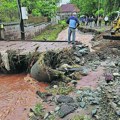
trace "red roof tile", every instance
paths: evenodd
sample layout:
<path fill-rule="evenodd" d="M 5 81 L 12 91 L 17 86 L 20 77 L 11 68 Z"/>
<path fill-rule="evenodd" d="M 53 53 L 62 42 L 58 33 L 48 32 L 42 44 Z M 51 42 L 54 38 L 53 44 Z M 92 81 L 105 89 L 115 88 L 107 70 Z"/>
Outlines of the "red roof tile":
<path fill-rule="evenodd" d="M 58 12 L 79 12 L 80 10 L 73 4 L 64 4 L 60 7 L 60 11 Z"/>

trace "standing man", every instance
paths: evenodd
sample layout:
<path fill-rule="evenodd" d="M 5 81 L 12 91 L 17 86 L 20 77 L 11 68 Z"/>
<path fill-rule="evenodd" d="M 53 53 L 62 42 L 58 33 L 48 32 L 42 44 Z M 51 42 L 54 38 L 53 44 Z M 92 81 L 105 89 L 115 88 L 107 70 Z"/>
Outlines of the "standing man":
<path fill-rule="evenodd" d="M 107 26 L 108 20 L 108 16 L 105 16 L 104 20 L 105 22 L 105 26 Z"/>
<path fill-rule="evenodd" d="M 102 16 L 100 16 L 98 17 L 99 27 L 101 27 L 102 20 Z"/>
<path fill-rule="evenodd" d="M 4 32 L 5 28 L 4 30 L 4 24 L 3 26 L 1 19 L 0 21 L 0 39 L 3 40 L 4 40 Z"/>
<path fill-rule="evenodd" d="M 78 26 L 79 26 L 79 22 L 77 16 L 76 18 L 76 13 L 73 13 L 71 17 L 68 18 L 67 23 L 68 25 L 69 23 L 68 36 L 68 45 L 71 41 L 71 33 L 72 35 L 72 44 L 75 44 L 75 31 Z"/>

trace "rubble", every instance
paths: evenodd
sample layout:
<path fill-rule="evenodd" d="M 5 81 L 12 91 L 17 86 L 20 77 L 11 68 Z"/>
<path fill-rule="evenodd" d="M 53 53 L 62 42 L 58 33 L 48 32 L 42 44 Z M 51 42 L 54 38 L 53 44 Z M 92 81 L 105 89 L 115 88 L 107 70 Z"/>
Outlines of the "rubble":
<path fill-rule="evenodd" d="M 63 81 L 68 82 L 72 80 L 70 76 L 71 72 L 72 73 L 75 71 L 79 71 L 81 75 L 87 75 L 88 73 L 88 69 L 84 67 L 81 67 L 79 70 L 78 66 L 80 67 L 79 63 L 81 58 L 83 56 L 89 53 L 90 52 L 88 48 L 88 47 L 84 46 L 86 45 L 80 44 L 81 45 L 76 45 L 76 48 L 74 49 L 65 49 L 61 51 L 48 51 L 41 54 L 38 61 L 32 66 L 31 71 L 31 76 L 37 80 L 39 81 L 50 82 L 55 80 L 59 80 Z M 78 58 L 79 60 L 76 61 L 76 56 L 78 56 L 76 53 L 76 55 L 73 53 L 77 52 L 81 54 L 82 56 Z M 77 68 L 75 67 L 73 66 L 77 66 Z M 76 78 L 74 79 L 79 79 L 77 78 Z M 74 69 L 74 71 L 72 70 Z"/>

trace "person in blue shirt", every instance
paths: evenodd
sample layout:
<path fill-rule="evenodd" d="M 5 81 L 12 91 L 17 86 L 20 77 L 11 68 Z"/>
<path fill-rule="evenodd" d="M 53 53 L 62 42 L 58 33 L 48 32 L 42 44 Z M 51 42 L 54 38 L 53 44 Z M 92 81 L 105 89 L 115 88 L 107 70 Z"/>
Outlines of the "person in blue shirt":
<path fill-rule="evenodd" d="M 76 29 L 79 25 L 79 21 L 77 17 L 76 18 L 76 13 L 73 13 L 71 17 L 69 17 L 67 21 L 66 21 L 68 25 L 69 23 L 68 34 L 68 45 L 71 41 L 71 34 L 72 36 L 72 44 L 75 44 L 75 31 Z"/>

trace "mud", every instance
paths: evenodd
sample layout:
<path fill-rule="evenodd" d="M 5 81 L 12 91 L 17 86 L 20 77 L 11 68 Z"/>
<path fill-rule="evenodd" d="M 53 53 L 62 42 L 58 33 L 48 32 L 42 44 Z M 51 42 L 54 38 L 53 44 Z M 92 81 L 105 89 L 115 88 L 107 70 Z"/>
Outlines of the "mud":
<path fill-rule="evenodd" d="M 45 87 L 49 85 L 41 83 L 38 83 L 29 77 L 28 75 L 24 74 L 18 74 L 14 75 L 0 75 L 0 120 L 27 120 L 30 108 L 32 108 L 38 102 L 40 102 L 40 98 L 37 98 L 37 95 L 35 94 L 37 90 L 40 90 L 41 92 L 45 92 Z"/>

